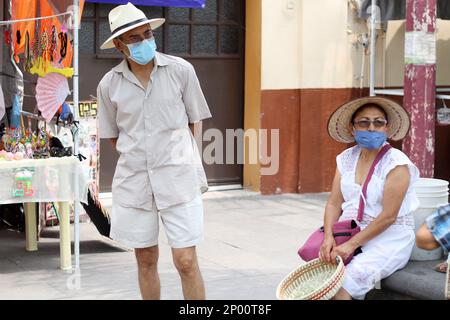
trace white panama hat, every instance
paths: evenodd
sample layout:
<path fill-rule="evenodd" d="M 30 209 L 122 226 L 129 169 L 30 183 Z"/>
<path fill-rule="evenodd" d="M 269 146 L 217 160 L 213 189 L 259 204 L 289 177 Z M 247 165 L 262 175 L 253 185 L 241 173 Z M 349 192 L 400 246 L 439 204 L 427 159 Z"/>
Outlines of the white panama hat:
<path fill-rule="evenodd" d="M 146 24 L 150 24 L 152 31 L 159 27 L 165 22 L 165 18 L 148 19 L 143 11 L 134 6 L 132 3 L 129 2 L 125 5 L 120 5 L 111 10 L 109 14 L 109 23 L 112 35 L 101 45 L 100 49 L 110 49 L 115 47 L 113 40 L 122 34 L 133 29 Z"/>

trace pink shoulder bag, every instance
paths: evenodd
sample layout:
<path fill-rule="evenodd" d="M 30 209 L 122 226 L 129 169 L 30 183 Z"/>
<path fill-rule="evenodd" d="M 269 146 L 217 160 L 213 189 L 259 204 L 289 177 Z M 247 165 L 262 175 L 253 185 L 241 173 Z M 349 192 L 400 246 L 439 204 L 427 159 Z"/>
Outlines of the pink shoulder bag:
<path fill-rule="evenodd" d="M 305 261 L 309 261 L 318 258 L 320 249 L 324 239 L 324 228 L 323 226 L 317 230 L 309 237 L 305 243 L 298 251 L 299 256 Z M 337 246 L 347 241 L 356 234 L 361 231 L 355 220 L 343 220 L 335 223 L 332 228 L 335 241 Z M 377 155 L 369 171 L 362 189 L 362 193 L 366 199 L 367 188 L 374 172 L 375 168 L 378 163 L 391 147 L 388 143 L 380 151 Z M 363 197 L 361 195 L 359 204 L 357 220 L 361 222 L 363 217 L 365 205 Z M 347 265 L 352 260 L 353 256 L 361 252 L 361 248 L 359 248 L 345 260 L 343 264 Z"/>

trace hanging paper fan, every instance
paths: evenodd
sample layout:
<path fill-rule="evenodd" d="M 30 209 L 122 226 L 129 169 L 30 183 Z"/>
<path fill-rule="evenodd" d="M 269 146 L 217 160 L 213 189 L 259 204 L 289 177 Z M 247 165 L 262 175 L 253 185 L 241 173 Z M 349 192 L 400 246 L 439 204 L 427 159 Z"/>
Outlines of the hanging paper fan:
<path fill-rule="evenodd" d="M 42 78 L 38 78 L 36 89 L 36 97 L 38 109 L 41 111 L 42 115 L 48 123 L 53 118 L 59 108 L 64 102 L 70 92 L 69 86 L 67 78 L 60 74 L 56 73 L 50 73 Z"/>

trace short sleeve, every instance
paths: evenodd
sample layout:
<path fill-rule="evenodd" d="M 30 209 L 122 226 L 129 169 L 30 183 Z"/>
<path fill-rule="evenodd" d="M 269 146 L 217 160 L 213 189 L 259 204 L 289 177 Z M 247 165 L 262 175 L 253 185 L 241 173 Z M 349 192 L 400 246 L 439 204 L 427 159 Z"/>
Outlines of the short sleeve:
<path fill-rule="evenodd" d="M 358 151 L 357 146 L 353 147 L 352 147 L 345 150 L 336 157 L 336 161 L 337 169 L 338 169 L 341 176 L 347 173 L 352 171 L 356 158 L 357 153 Z"/>
<path fill-rule="evenodd" d="M 183 92 L 183 99 L 188 117 L 190 123 L 195 123 L 200 121 L 204 119 L 211 118 L 211 114 L 205 98 L 201 88 L 200 83 L 197 76 L 195 71 L 192 65 L 189 65 L 185 76 L 186 78 L 185 86 Z"/>
<path fill-rule="evenodd" d="M 342 165 L 342 153 L 336 156 L 336 165 L 338 170 L 341 175 L 343 174 Z"/>
<path fill-rule="evenodd" d="M 392 170 L 398 166 L 407 165 L 410 175 L 410 187 L 418 181 L 420 177 L 420 173 L 418 168 L 412 162 L 403 152 L 397 149 L 392 148 L 388 155 L 387 159 L 383 165 L 383 178 L 386 179 L 389 174 Z"/>
<path fill-rule="evenodd" d="M 102 80 L 98 86 L 97 91 L 98 116 L 99 120 L 99 138 L 118 138 L 118 129 L 116 119 L 117 110 L 115 105 L 111 101 L 109 97 L 107 89 L 108 87 L 104 81 Z"/>

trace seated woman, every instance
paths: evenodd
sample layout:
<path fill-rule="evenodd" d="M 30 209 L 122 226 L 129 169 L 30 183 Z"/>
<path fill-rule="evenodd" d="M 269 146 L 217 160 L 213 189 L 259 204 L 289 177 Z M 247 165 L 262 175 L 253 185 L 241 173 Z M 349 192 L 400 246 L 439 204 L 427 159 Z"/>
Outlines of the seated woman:
<path fill-rule="evenodd" d="M 332 227 L 335 222 L 352 219 L 356 221 L 363 185 L 373 162 L 381 148 L 387 143 L 387 139 L 398 140 L 403 139 L 409 130 L 410 122 L 407 112 L 397 103 L 381 97 L 366 97 L 349 102 L 335 111 L 329 119 L 328 130 L 331 137 L 339 142 L 351 143 L 356 141 L 357 145 L 346 150 L 337 156 L 337 167 L 330 196 L 325 209 L 324 222 L 325 239 L 321 247 L 319 257 L 328 262 L 335 261 L 337 255 L 345 259 L 358 248 L 363 251 L 356 255 L 347 266 L 343 286 L 333 299 L 364 299 L 367 292 L 374 288 L 376 283 L 406 265 L 410 257 L 415 241 L 413 211 L 420 205 L 412 186 L 419 178 L 419 171 L 404 153 L 393 147 L 384 155 L 376 166 L 367 188 L 363 218 L 359 225 L 362 231 L 338 247 L 332 233 Z"/>
<path fill-rule="evenodd" d="M 420 227 L 416 234 L 416 246 L 425 250 L 432 250 L 441 246 L 446 252 L 450 252 L 450 204 L 449 204 L 440 208 L 434 213 L 427 218 L 425 223 Z M 444 273 L 447 272 L 448 267 L 448 263 L 442 262 L 435 267 L 436 271 Z"/>

